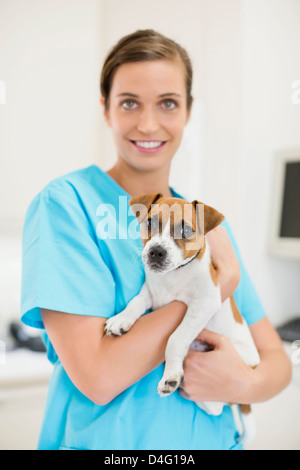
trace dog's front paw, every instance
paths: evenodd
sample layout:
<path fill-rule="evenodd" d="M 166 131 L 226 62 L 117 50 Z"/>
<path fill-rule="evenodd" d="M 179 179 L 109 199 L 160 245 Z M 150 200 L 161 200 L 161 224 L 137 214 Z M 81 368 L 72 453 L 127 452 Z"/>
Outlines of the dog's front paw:
<path fill-rule="evenodd" d="M 158 385 L 157 391 L 159 395 L 164 397 L 169 395 L 173 393 L 182 383 L 184 378 L 183 371 L 184 370 L 181 370 L 176 373 L 175 373 L 168 375 L 164 374 L 164 375 Z"/>
<path fill-rule="evenodd" d="M 134 322 L 130 321 L 131 320 L 122 313 L 124 312 L 121 313 L 116 315 L 110 318 L 106 321 L 104 329 L 106 334 L 109 336 L 119 336 L 125 334 L 130 329 Z"/>

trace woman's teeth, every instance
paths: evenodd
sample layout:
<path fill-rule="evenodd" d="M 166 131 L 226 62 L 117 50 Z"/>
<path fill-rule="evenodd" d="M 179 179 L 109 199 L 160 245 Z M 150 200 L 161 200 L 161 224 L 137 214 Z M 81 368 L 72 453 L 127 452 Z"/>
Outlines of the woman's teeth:
<path fill-rule="evenodd" d="M 134 143 L 138 146 L 142 148 L 148 149 L 157 148 L 161 146 L 161 145 L 165 143 L 163 141 L 159 142 L 151 141 L 134 141 Z"/>

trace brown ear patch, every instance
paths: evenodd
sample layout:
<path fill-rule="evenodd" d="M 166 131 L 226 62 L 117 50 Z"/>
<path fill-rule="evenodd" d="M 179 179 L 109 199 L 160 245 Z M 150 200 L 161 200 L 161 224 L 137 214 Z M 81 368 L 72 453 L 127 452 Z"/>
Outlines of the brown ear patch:
<path fill-rule="evenodd" d="M 132 197 L 129 201 L 132 211 L 137 218 L 138 222 L 140 223 L 146 218 L 152 204 L 156 203 L 159 199 L 163 197 L 160 193 L 156 193 L 152 194 L 149 194 Z"/>
<path fill-rule="evenodd" d="M 209 206 L 205 205 L 204 212 L 204 222 L 205 234 L 212 230 L 216 227 L 225 219 L 224 215 L 219 212 L 213 208 Z"/>
<path fill-rule="evenodd" d="M 205 235 L 216 227 L 225 219 L 224 215 L 219 212 L 215 209 L 196 200 L 191 203 L 195 208 L 197 216 L 197 220 L 200 231 L 204 231 L 204 235 Z"/>
<path fill-rule="evenodd" d="M 231 296 L 230 299 L 231 307 L 233 312 L 234 320 L 238 323 L 243 324 L 243 319 L 240 313 L 236 304 L 233 296 Z"/>

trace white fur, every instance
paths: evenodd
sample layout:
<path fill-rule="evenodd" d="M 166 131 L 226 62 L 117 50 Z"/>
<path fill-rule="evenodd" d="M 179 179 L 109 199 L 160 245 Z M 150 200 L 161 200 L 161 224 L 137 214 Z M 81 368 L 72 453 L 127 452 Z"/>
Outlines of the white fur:
<path fill-rule="evenodd" d="M 119 335 L 128 331 L 138 318 L 149 308 L 157 309 L 175 300 L 180 300 L 189 307 L 181 323 L 168 340 L 165 355 L 165 368 L 163 376 L 158 385 L 158 393 L 162 396 L 166 396 L 176 390 L 181 384 L 183 377 L 183 362 L 193 341 L 203 328 L 219 333 L 228 337 L 246 364 L 253 366 L 257 365 L 260 361 L 258 353 L 246 322 L 237 323 L 234 318 L 229 298 L 223 304 L 221 300 L 220 287 L 215 285 L 211 276 L 210 269 L 211 260 L 209 246 L 206 239 L 204 255 L 199 259 L 195 259 L 185 266 L 175 269 L 184 263 L 188 263 L 192 258 L 184 260 L 182 251 L 170 236 L 168 223 L 161 234 L 154 235 L 145 245 L 142 256 L 145 266 L 146 280 L 138 295 L 130 301 L 125 309 L 119 314 L 107 320 L 105 328 L 108 335 Z M 166 266 L 164 272 L 153 272 L 147 264 L 147 257 L 150 249 L 158 244 L 167 250 Z M 222 413 L 225 403 L 208 402 L 197 404 L 209 414 L 218 415 Z"/>

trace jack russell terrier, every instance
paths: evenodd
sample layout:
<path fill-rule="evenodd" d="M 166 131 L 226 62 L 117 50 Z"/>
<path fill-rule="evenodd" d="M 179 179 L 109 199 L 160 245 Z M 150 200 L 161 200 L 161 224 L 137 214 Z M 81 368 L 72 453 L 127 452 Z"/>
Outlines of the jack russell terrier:
<path fill-rule="evenodd" d="M 216 272 L 211 260 L 206 234 L 222 222 L 224 216 L 214 209 L 197 201 L 191 203 L 179 198 L 164 197 L 160 194 L 149 194 L 130 198 L 129 203 L 140 225 L 140 232 L 143 244 L 142 260 L 145 266 L 145 281 L 138 295 L 131 300 L 123 311 L 106 321 L 105 330 L 107 335 L 118 336 L 127 332 L 139 317 L 149 309 L 157 309 L 175 300 L 179 300 L 187 305 L 187 311 L 181 323 L 169 338 L 165 353 L 165 369 L 157 390 L 160 396 L 168 396 L 182 384 L 184 376 L 183 363 L 189 349 L 208 350 L 210 346 L 194 341 L 198 334 L 205 328 L 228 337 L 245 363 L 253 368 L 260 363 L 259 355 L 247 324 L 240 314 L 232 296 L 222 303 L 220 289 L 217 280 Z M 244 405 L 240 408 L 244 432 L 243 443 L 253 438 L 254 429 L 250 406 Z M 206 402 L 196 404 L 209 414 L 218 415 L 222 413 L 225 403 Z"/>

